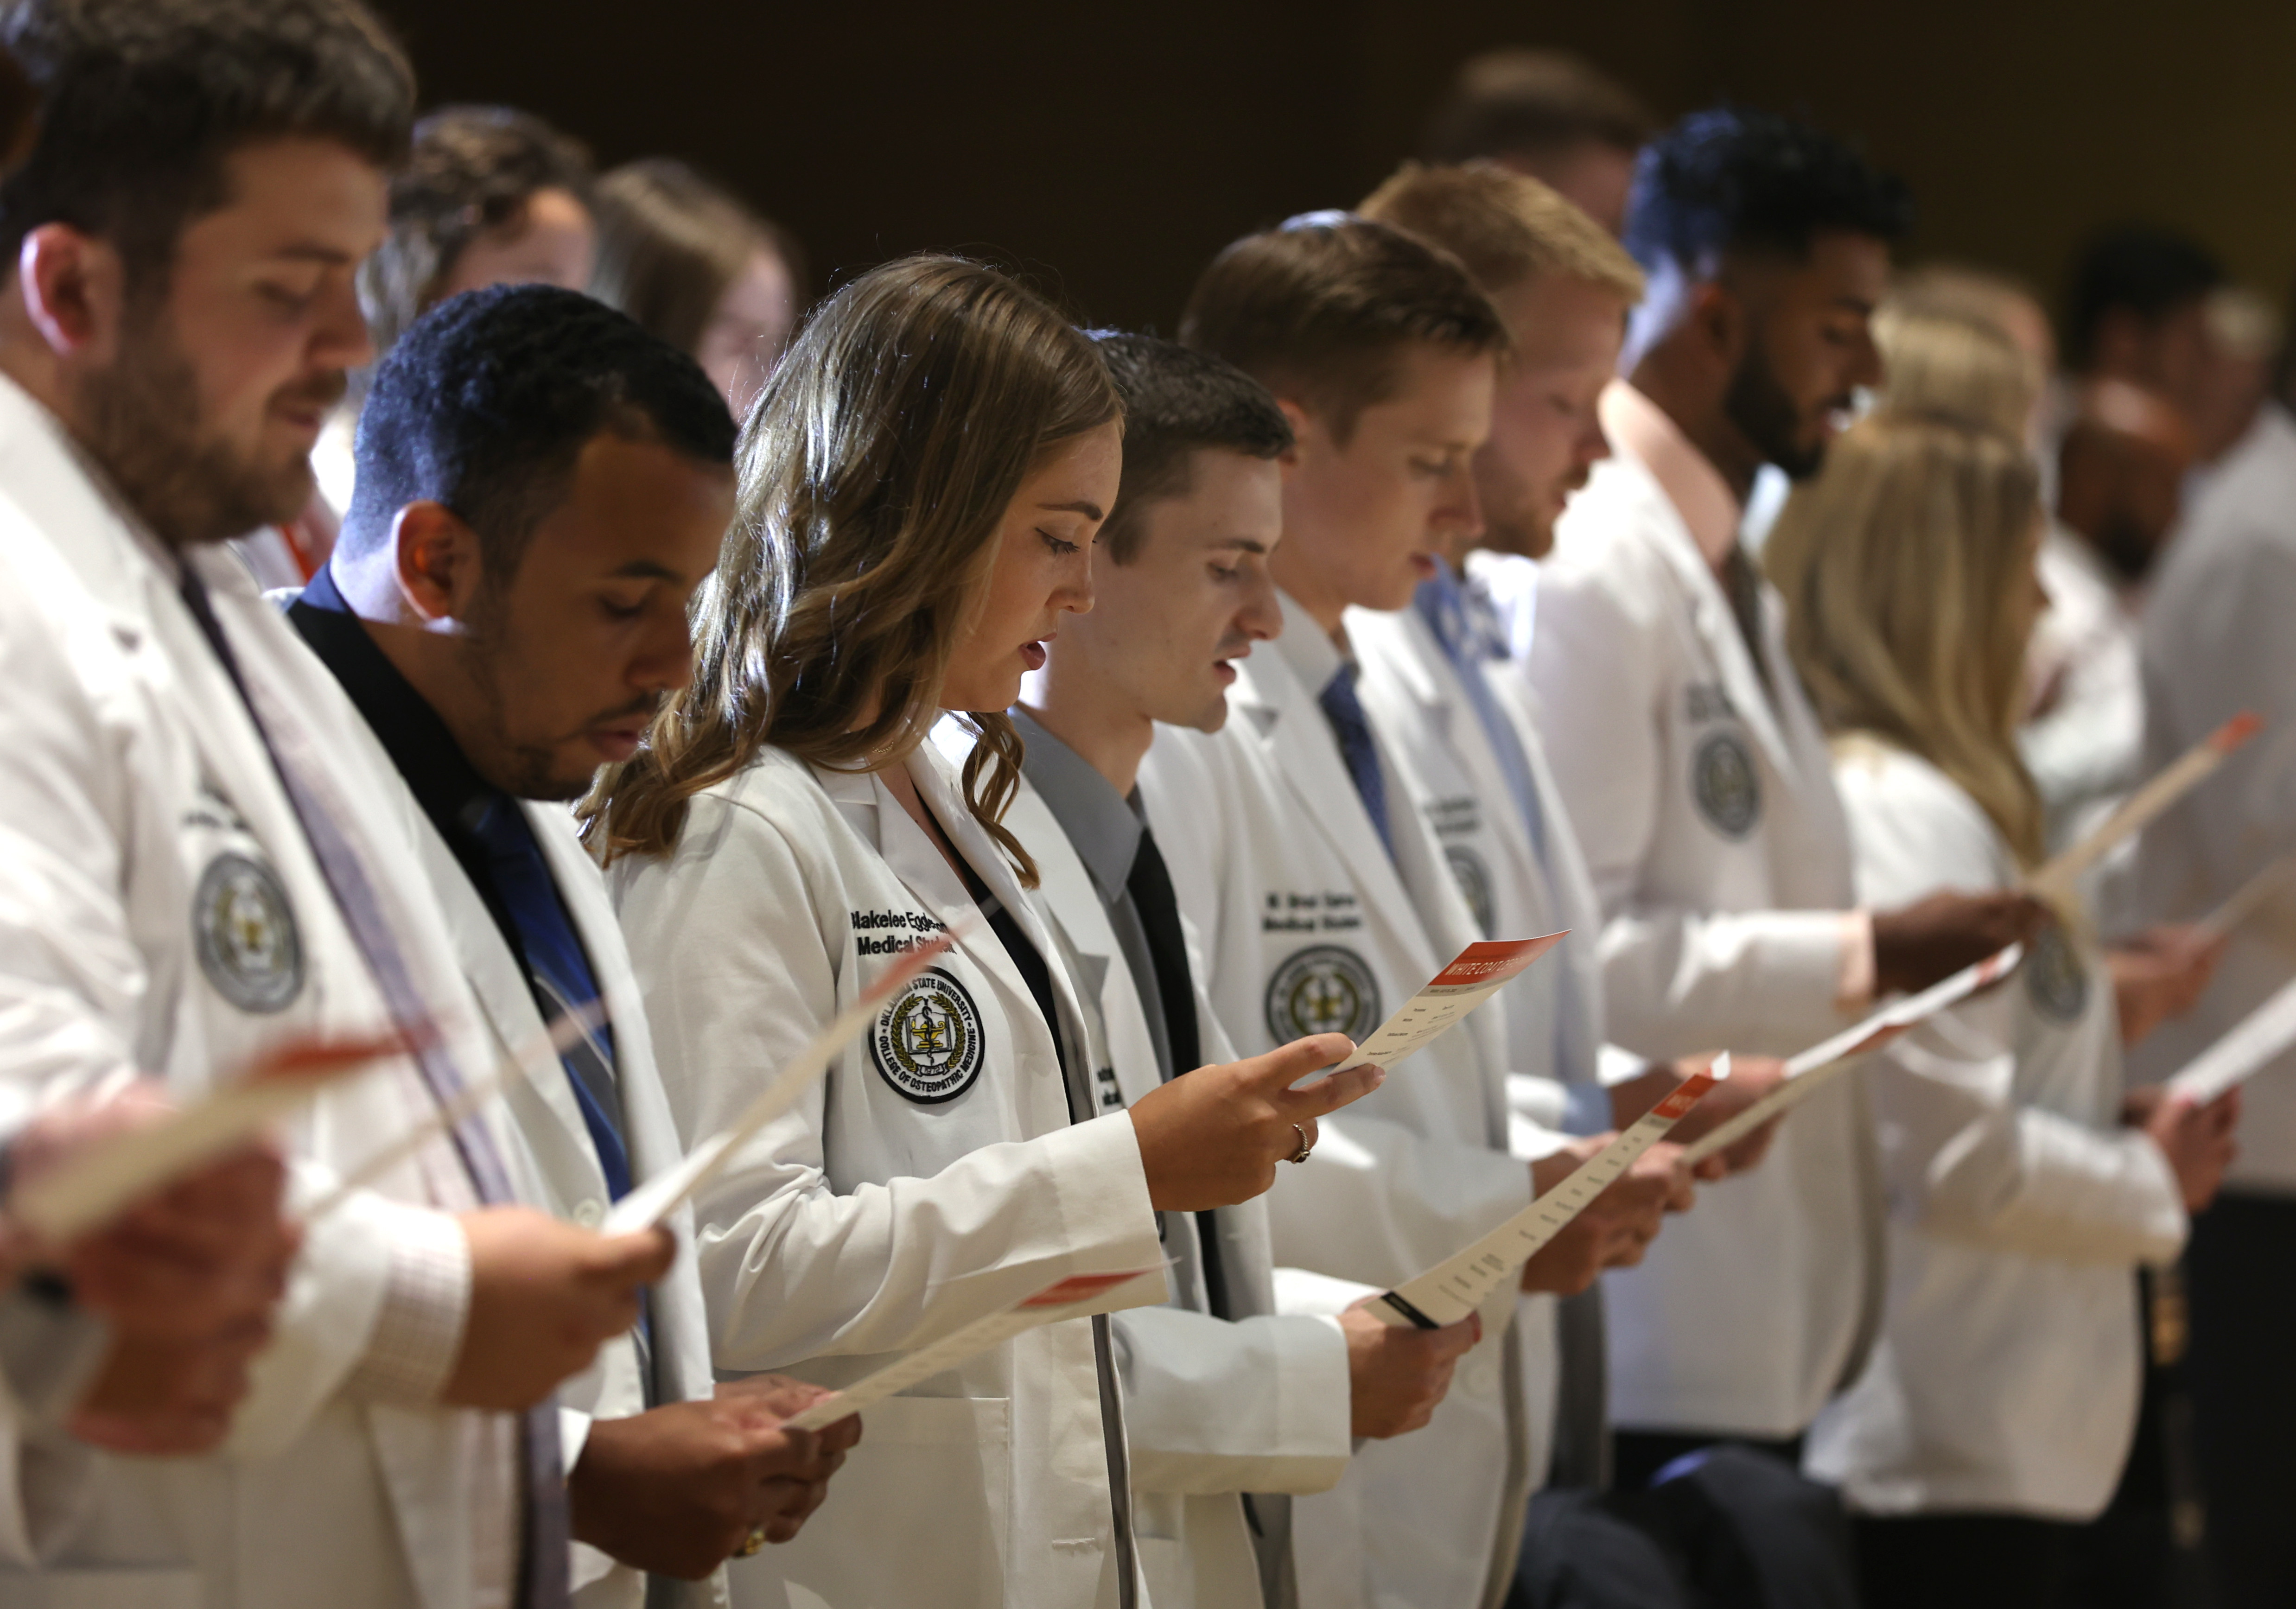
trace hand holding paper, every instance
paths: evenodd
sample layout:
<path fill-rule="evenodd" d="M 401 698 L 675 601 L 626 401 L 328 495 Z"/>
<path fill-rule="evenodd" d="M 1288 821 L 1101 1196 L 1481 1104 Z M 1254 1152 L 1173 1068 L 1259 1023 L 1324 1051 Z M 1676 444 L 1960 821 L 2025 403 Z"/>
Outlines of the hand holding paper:
<path fill-rule="evenodd" d="M 1766 1097 L 1685 1148 L 1685 1160 L 1693 1166 L 1719 1153 L 1811 1096 L 1849 1063 L 1849 1059 L 1887 1042 L 1929 1017 L 2005 978 L 2023 959 L 2023 946 L 2013 945 L 1917 994 L 1892 1003 L 1857 1024 L 1787 1060 L 1785 1079 Z"/>
<path fill-rule="evenodd" d="M 2116 846 L 2162 815 L 2260 730 L 2262 718 L 2250 711 L 2236 715 L 2136 790 L 2087 838 L 2061 853 L 2025 879 L 2025 890 L 2067 913 L 2077 907 L 2079 880 Z"/>
<path fill-rule="evenodd" d="M 1390 1325 L 1432 1328 L 1454 1323 L 1475 1311 L 1492 1293 L 1515 1279 L 1524 1264 L 1558 1235 L 1686 1113 L 1707 1090 L 1730 1075 L 1726 1053 L 1707 1071 L 1694 1074 L 1555 1187 L 1471 1245 L 1373 1302 L 1373 1311 Z"/>
<path fill-rule="evenodd" d="M 784 1422 L 787 1428 L 819 1430 L 966 1361 L 1028 1330 L 1061 1320 L 1147 1304 L 1161 1299 L 1165 1290 L 1162 1268 L 1153 1268 L 1109 1274 L 1076 1276 L 1053 1284 L 1009 1309 L 980 1319 L 820 1400 Z"/>
<path fill-rule="evenodd" d="M 389 1035 L 328 1042 L 297 1041 L 275 1052 L 235 1080 L 218 1085 L 178 1111 L 86 1146 L 29 1178 L 12 1194 L 10 1213 L 45 1242 L 64 1244 L 118 1214 L 132 1202 L 152 1194 L 259 1136 L 268 1127 L 315 1099 L 328 1084 L 409 1048 L 403 1036 Z"/>
<path fill-rule="evenodd" d="M 1527 940 L 1480 941 L 1467 947 L 1363 1042 L 1357 1059 L 1385 1068 L 1430 1044 L 1568 936 L 1568 930 Z"/>

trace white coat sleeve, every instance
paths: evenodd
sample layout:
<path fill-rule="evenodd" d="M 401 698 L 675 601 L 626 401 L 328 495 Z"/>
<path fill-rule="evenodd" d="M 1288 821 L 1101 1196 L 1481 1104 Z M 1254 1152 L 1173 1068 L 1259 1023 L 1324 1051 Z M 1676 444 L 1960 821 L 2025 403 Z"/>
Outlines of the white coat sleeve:
<path fill-rule="evenodd" d="M 817 1082 L 791 1112 L 767 1128 L 695 1202 L 695 1254 L 711 1323 L 713 1362 L 725 1370 L 759 1371 L 824 1355 L 904 1351 L 1016 1302 L 1069 1274 L 1156 1266 L 1162 1256 L 1130 1115 L 1120 1112 L 1027 1140 L 982 1146 L 930 1176 L 835 1187 L 829 1178 L 824 1139 L 827 1086 Z M 843 956 L 845 901 L 775 825 L 755 811 L 707 794 L 695 800 L 677 851 L 667 861 L 636 867 L 620 879 L 620 910 L 672 1113 L 688 1146 L 728 1127 L 755 1091 L 756 1080 L 783 1065 L 824 1026 L 842 1003 L 832 956 Z"/>
<path fill-rule="evenodd" d="M 1325 1490 L 1339 1482 L 1350 1456 L 1349 1372 L 1345 1335 L 1329 1318 L 1268 1315 L 1232 1321 L 1164 1305 L 1117 1313 L 1111 1320 L 1125 1395 L 1125 1418 L 1133 1481 L 1141 1490 L 1189 1495 L 1258 1491 L 1304 1494 Z"/>
<path fill-rule="evenodd" d="M 1661 730 L 1662 701 L 1681 693 L 1666 671 L 1672 654 L 1664 621 L 1634 608 L 1596 577 L 1561 574 L 1542 577 L 1531 655 L 1525 667 L 1542 741 L 1600 903 L 1603 924 L 1600 949 L 1609 1032 L 1619 1043 L 1644 1056 L 1663 1059 L 1726 1047 L 1789 1052 L 1838 1029 L 1845 948 L 1865 932 L 1847 913 L 1812 911 L 1718 912 L 1669 903 L 1645 894 L 1644 867 L 1653 852 L 1667 776 Z"/>
<path fill-rule="evenodd" d="M 2169 633 L 2146 617 L 2144 695 L 2151 703 L 2147 763 L 2159 767 L 2243 710 L 2263 716 L 2265 729 L 2246 752 L 2232 757 L 2218 777 L 2187 798 L 2163 823 L 2219 868 L 2219 882 L 2226 887 L 2276 853 L 2296 846 L 2296 634 L 2286 628 L 2296 613 L 2296 550 L 2268 534 L 2227 528 L 2209 530 L 2211 544 L 2181 588 Z M 2152 915 L 2191 918 L 2195 909 L 2174 907 Z"/>
<path fill-rule="evenodd" d="M 2001 1250 L 2064 1260 L 2121 1264 L 2172 1260 L 2182 1246 L 2186 1227 L 2179 1190 L 2158 1147 L 2136 1129 L 2100 1128 L 2017 1101 L 2014 1021 L 2023 981 L 2012 981 L 1936 1019 L 1878 1053 L 1874 1100 L 1891 1197 L 1903 1217 L 1930 1233 Z M 1994 887 L 2005 882 L 2005 855 L 1976 806 L 1934 774 L 1898 759 L 1875 768 L 1853 760 L 1841 769 L 1862 897 L 1890 903 L 1910 901 L 1940 887 Z"/>

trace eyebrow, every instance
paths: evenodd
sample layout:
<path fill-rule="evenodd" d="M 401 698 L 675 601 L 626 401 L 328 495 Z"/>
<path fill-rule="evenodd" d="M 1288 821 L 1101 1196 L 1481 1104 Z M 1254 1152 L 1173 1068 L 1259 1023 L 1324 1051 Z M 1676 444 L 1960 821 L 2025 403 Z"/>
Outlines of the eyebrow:
<path fill-rule="evenodd" d="M 1875 311 L 1877 304 L 1868 300 L 1849 295 L 1841 295 L 1833 298 L 1833 305 L 1855 311 L 1862 315 L 1870 316 Z"/>
<path fill-rule="evenodd" d="M 641 559 L 630 561 L 611 573 L 615 578 L 658 579 L 675 583 L 683 579 L 678 572 L 657 561 Z"/>
<path fill-rule="evenodd" d="M 357 259 L 353 254 L 333 248 L 313 243 L 284 245 L 271 253 L 272 257 L 296 260 L 316 261 L 332 266 L 353 264 Z"/>
<path fill-rule="evenodd" d="M 1218 538 L 1209 545 L 1213 551 L 1232 549 L 1256 555 L 1265 555 L 1269 550 L 1268 545 L 1257 539 L 1239 537 Z"/>
<path fill-rule="evenodd" d="M 1039 508 L 1048 512 L 1075 513 L 1095 522 L 1102 521 L 1105 515 L 1100 506 L 1086 500 L 1059 504 L 1041 504 Z"/>

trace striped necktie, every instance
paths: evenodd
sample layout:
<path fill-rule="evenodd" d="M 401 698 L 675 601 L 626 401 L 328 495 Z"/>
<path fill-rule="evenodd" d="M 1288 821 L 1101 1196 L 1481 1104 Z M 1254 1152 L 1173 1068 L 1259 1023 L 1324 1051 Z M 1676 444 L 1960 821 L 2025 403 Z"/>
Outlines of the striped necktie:
<path fill-rule="evenodd" d="M 268 724 L 236 660 L 200 575 L 186 562 L 181 587 L 182 599 L 240 694 L 348 930 L 367 965 L 394 1022 L 415 1044 L 414 1058 L 434 1100 L 444 1109 L 461 1098 L 462 1077 L 430 1025 L 428 1014 L 365 866 L 323 800 L 323 767 L 296 763 L 282 747 L 301 748 L 291 720 Z M 517 1601 L 521 1609 L 565 1609 L 570 1603 L 570 1528 L 564 1489 L 557 1406 L 553 1399 L 527 1412 L 522 1424 L 523 1535 Z M 489 1132 L 474 1114 L 454 1129 L 455 1145 L 481 1202 L 491 1204 L 516 1200 L 506 1169 Z"/>

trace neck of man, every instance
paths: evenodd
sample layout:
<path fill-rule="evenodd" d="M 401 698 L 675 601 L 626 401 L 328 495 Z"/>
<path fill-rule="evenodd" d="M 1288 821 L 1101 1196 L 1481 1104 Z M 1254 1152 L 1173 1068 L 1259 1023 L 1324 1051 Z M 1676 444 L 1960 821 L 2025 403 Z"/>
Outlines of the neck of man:
<path fill-rule="evenodd" d="M 1335 644 L 1345 653 L 1344 610 L 1354 601 L 1338 591 L 1332 570 L 1316 562 L 1312 536 L 1299 529 L 1287 497 L 1284 539 L 1269 556 L 1269 574 L 1280 591 L 1300 605 Z"/>
<path fill-rule="evenodd" d="M 327 566 L 328 575 L 372 642 L 421 698 L 444 721 L 468 760 L 484 775 L 470 738 L 471 721 L 463 707 L 471 699 L 469 668 L 462 662 L 452 622 L 428 623 L 407 604 L 388 568 L 388 551 L 362 562 L 338 550 Z"/>
<path fill-rule="evenodd" d="M 1718 472 L 1742 506 L 1746 503 L 1766 459 L 1727 414 L 1725 399 L 1729 376 L 1720 375 L 1718 386 L 1705 354 L 1691 352 L 1685 332 L 1679 331 L 1654 344 L 1628 375 L 1629 383 L 1662 411 Z"/>
<path fill-rule="evenodd" d="M 1120 797 L 1129 798 L 1136 784 L 1138 769 L 1154 739 L 1154 719 L 1125 699 L 1106 677 L 1095 675 L 1091 665 L 1076 655 L 1069 644 L 1054 643 L 1046 668 L 1025 683 L 1021 705 L 1040 726 L 1071 749 L 1109 783 Z"/>

